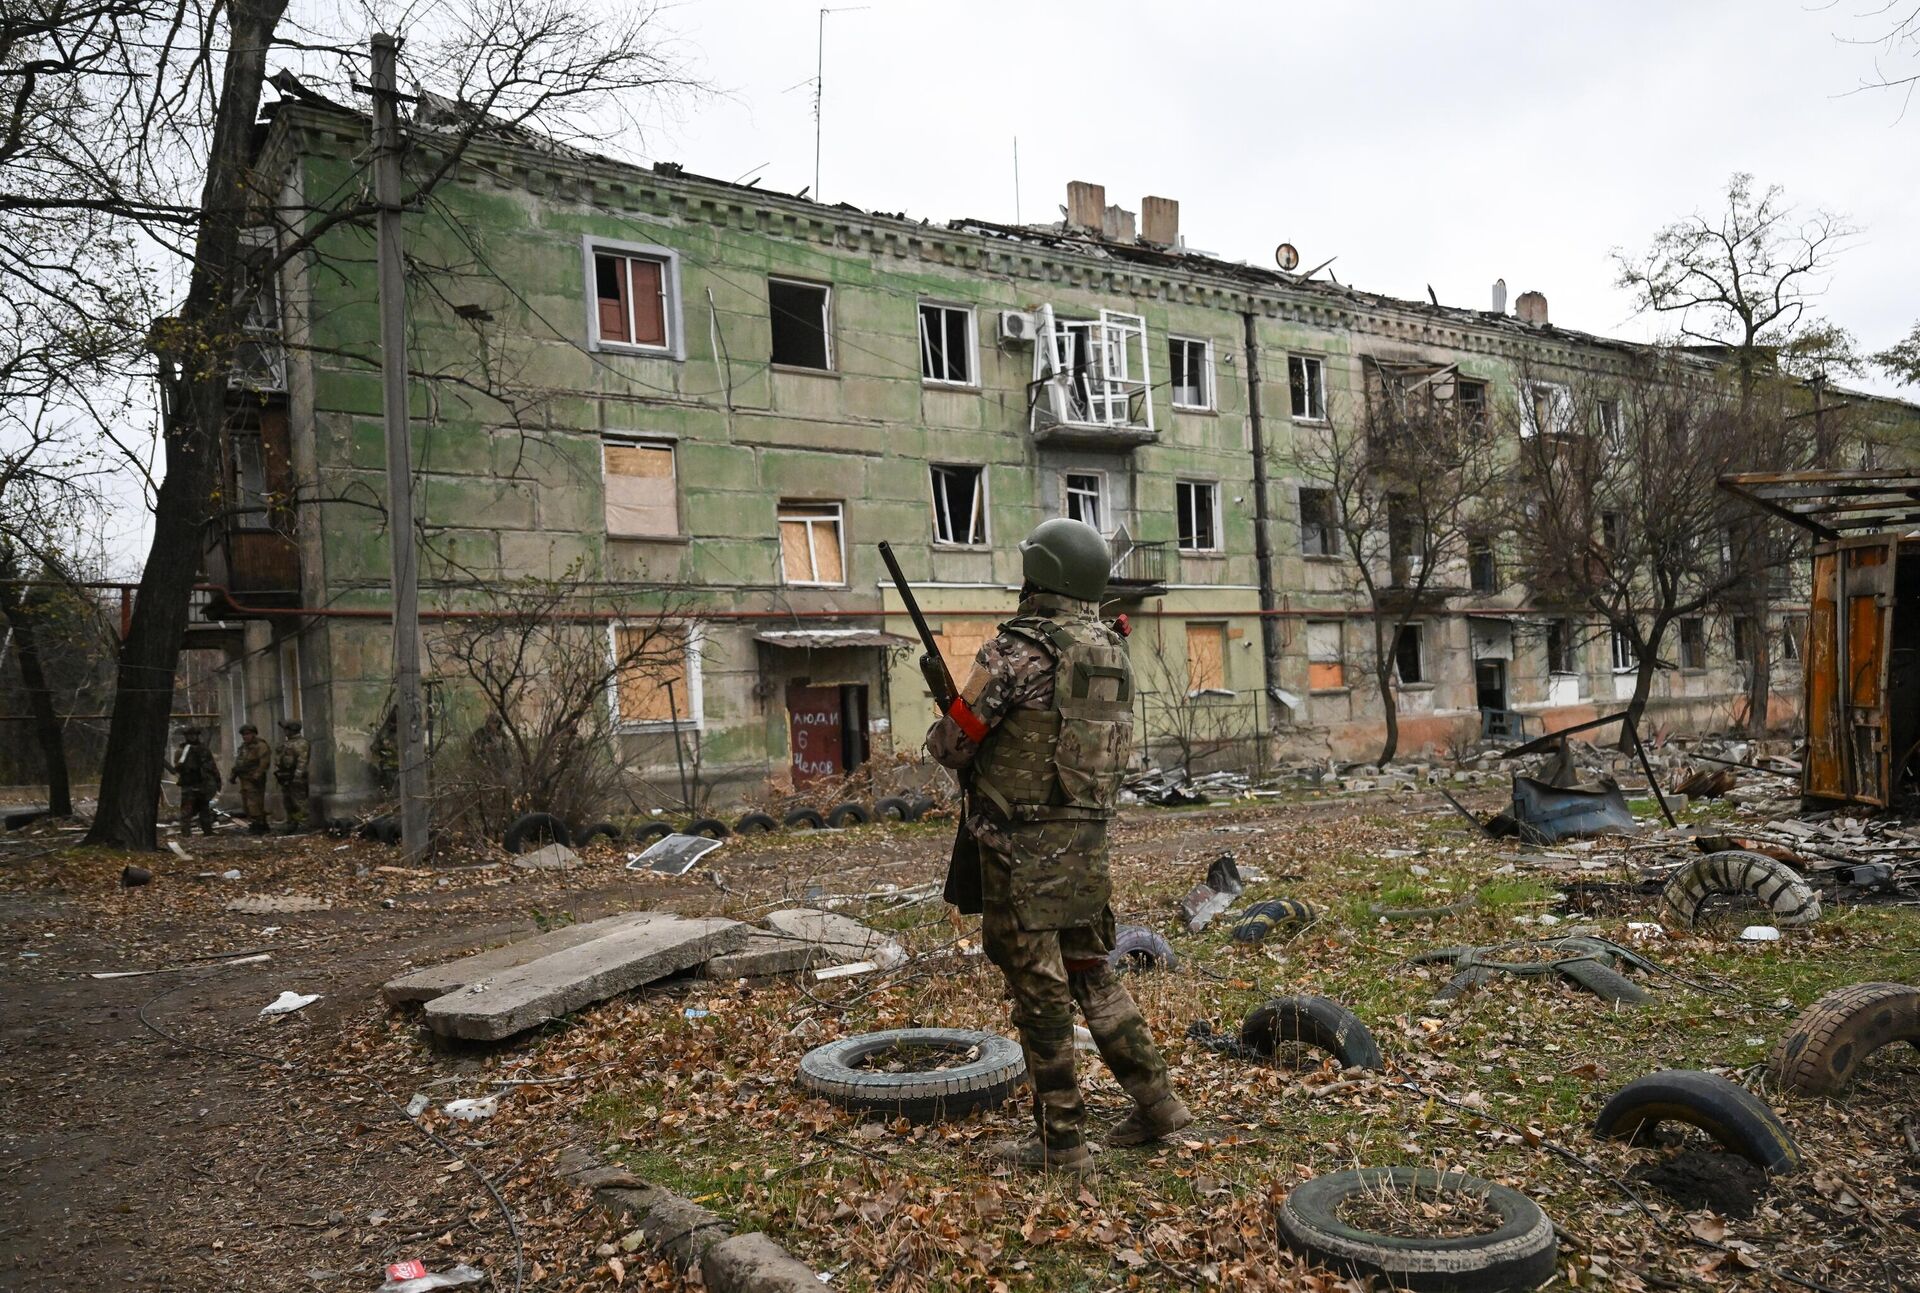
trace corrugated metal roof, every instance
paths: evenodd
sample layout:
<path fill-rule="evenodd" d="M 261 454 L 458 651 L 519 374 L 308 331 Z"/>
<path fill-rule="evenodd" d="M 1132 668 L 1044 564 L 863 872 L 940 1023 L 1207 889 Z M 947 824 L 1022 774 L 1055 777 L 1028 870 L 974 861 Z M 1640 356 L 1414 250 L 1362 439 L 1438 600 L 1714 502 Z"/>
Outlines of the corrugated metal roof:
<path fill-rule="evenodd" d="M 913 639 L 876 629 L 852 628 L 813 628 L 788 630 L 767 630 L 755 634 L 756 640 L 781 648 L 822 649 L 854 647 L 908 647 L 914 645 Z"/>

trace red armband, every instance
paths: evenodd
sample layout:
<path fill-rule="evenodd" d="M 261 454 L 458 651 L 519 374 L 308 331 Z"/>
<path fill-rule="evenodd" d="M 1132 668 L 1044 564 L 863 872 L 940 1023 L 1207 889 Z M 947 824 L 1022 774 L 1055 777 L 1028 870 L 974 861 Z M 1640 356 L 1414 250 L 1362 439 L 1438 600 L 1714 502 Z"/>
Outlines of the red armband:
<path fill-rule="evenodd" d="M 989 732 L 988 725 L 975 715 L 962 697 L 956 696 L 948 707 L 946 716 L 954 722 L 968 739 L 976 743 L 983 741 Z"/>

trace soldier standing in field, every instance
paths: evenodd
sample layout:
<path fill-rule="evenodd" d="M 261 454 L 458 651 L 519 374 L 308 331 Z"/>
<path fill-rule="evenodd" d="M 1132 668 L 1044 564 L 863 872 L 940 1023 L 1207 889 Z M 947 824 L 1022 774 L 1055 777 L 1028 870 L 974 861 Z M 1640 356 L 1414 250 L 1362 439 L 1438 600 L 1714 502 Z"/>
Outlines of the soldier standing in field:
<path fill-rule="evenodd" d="M 1025 582 L 1018 611 L 980 651 L 953 710 L 930 729 L 926 744 L 934 759 L 953 769 L 971 768 L 970 827 L 980 846 L 983 950 L 1006 978 L 1034 1094 L 1037 1135 L 994 1147 L 995 1155 L 1014 1165 L 1089 1175 L 1094 1169 L 1075 1070 L 1073 1008 L 1077 1003 L 1104 1061 L 1134 1101 L 1134 1111 L 1106 1135 L 1109 1145 L 1133 1146 L 1159 1140 L 1193 1121 L 1191 1113 L 1169 1086 L 1166 1066 L 1133 999 L 1106 962 L 1116 933 L 1110 900 L 1107 831 L 1132 746 L 1132 672 L 1122 636 L 1097 618 L 1112 563 L 1108 543 L 1090 526 L 1071 519 L 1044 521 L 1021 545 Z"/>
<path fill-rule="evenodd" d="M 241 790 L 244 814 L 250 821 L 252 834 L 266 834 L 269 830 L 269 816 L 266 798 L 266 781 L 273 755 L 268 743 L 259 737 L 257 727 L 249 722 L 240 728 L 241 741 L 231 771 L 231 777 Z"/>
<path fill-rule="evenodd" d="M 309 772 L 310 744 L 302 734 L 302 723 L 296 719 L 281 722 L 283 737 L 276 761 L 275 777 L 281 789 L 287 820 L 286 833 L 293 834 L 304 829 L 306 820 L 306 805 L 309 794 Z"/>
<path fill-rule="evenodd" d="M 190 835 L 196 819 L 206 836 L 215 834 L 211 801 L 222 785 L 214 755 L 202 740 L 202 730 L 197 726 L 188 726 L 182 730 L 183 745 L 173 768 L 177 778 L 181 797 L 180 827 L 183 835 Z"/>

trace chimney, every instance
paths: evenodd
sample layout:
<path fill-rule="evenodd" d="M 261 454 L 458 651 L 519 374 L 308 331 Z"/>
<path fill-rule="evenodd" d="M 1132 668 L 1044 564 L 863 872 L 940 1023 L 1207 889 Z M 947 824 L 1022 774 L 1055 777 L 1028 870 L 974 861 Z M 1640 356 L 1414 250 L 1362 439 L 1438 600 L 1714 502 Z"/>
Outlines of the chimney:
<path fill-rule="evenodd" d="M 1116 204 L 1104 207 L 1101 229 L 1104 239 L 1115 242 L 1129 244 L 1136 242 L 1135 223 L 1135 213 L 1125 209 Z"/>
<path fill-rule="evenodd" d="M 1507 299 L 1507 286 L 1503 277 L 1495 280 L 1492 289 L 1491 309 L 1493 313 L 1504 315 L 1506 311 Z"/>
<path fill-rule="evenodd" d="M 1515 312 L 1520 321 L 1534 326 L 1547 326 L 1549 321 L 1547 297 L 1536 291 L 1529 291 L 1521 294 L 1515 301 Z"/>
<path fill-rule="evenodd" d="M 1070 228 L 1098 231 L 1102 230 L 1105 205 L 1104 186 L 1084 181 L 1073 181 L 1068 183 L 1067 223 Z"/>
<path fill-rule="evenodd" d="M 1166 247 L 1177 246 L 1179 241 L 1179 201 L 1156 196 L 1147 196 L 1142 199 L 1140 241 Z"/>

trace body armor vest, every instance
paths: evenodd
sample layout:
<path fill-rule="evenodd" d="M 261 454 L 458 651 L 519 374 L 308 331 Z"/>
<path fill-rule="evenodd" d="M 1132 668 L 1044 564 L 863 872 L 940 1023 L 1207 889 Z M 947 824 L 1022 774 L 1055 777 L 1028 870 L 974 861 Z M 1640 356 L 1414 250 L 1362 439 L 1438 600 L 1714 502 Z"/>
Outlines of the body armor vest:
<path fill-rule="evenodd" d="M 1133 720 L 1131 667 L 1122 638 L 1095 619 L 1023 616 L 1001 624 L 1001 630 L 1037 644 L 1054 663 L 1052 708 L 1011 710 L 987 738 L 975 760 L 972 788 L 1011 822 L 1110 818 L 1116 810 L 1121 780 L 1131 751 Z"/>

